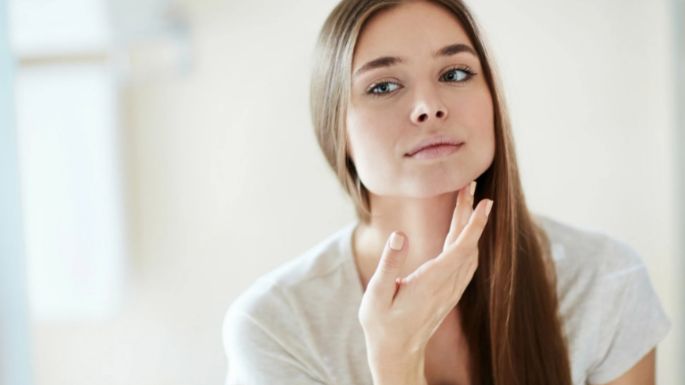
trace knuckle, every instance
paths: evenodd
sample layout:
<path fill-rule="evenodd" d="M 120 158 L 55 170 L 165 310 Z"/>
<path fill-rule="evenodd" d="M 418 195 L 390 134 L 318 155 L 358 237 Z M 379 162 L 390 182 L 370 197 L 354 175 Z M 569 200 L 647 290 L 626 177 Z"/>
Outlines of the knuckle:
<path fill-rule="evenodd" d="M 394 270 L 399 267 L 399 261 L 397 257 L 393 255 L 387 255 L 382 259 L 382 264 L 381 262 L 380 267 L 381 271 L 388 272 L 390 272 Z"/>
<path fill-rule="evenodd" d="M 378 277 L 374 275 L 367 284 L 367 286 L 362 299 L 364 306 L 368 306 L 371 307 L 375 306 L 377 299 L 378 301 L 378 296 L 377 283 Z"/>
<path fill-rule="evenodd" d="M 374 305 L 369 303 L 365 303 L 367 304 L 361 305 L 359 310 L 357 314 L 357 318 L 360 324 L 364 326 L 368 326 L 372 324 L 374 319 L 374 315 L 372 311 Z"/>
<path fill-rule="evenodd" d="M 487 217 L 483 214 L 475 216 L 474 221 L 477 224 L 479 229 L 483 228 L 487 222 Z"/>
<path fill-rule="evenodd" d="M 455 249 L 456 253 L 461 256 L 466 256 L 472 253 L 472 248 L 466 240 L 463 242 L 459 243 Z"/>
<path fill-rule="evenodd" d="M 478 264 L 478 260 L 476 259 L 471 263 L 469 271 L 470 275 L 472 275 L 477 270 Z"/>

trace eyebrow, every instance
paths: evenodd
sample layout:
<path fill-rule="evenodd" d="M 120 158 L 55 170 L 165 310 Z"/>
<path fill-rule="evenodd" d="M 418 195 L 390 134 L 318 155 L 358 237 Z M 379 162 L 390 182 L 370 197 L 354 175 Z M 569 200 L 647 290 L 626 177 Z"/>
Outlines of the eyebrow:
<path fill-rule="evenodd" d="M 377 68 L 388 67 L 405 61 L 401 57 L 385 56 L 374 59 L 368 62 L 355 71 L 353 77 L 356 77 L 363 73 Z M 433 57 L 450 56 L 464 52 L 469 53 L 474 56 L 478 57 L 474 49 L 466 44 L 458 43 L 454 44 L 448 45 L 436 51 L 433 55 Z"/>

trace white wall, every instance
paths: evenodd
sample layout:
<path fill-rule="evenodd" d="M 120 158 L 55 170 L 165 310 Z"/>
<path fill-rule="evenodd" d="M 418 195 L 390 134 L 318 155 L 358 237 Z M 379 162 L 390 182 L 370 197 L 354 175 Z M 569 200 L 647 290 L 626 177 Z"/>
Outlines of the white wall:
<path fill-rule="evenodd" d="M 678 241 L 684 230 L 678 227 L 676 192 L 678 177 L 676 173 L 675 91 L 674 42 L 669 1 L 562 1 L 519 0 L 511 1 L 471 1 L 487 32 L 502 71 L 513 123 L 523 181 L 531 208 L 571 223 L 604 231 L 633 245 L 647 263 L 654 286 L 672 320 L 673 328 L 658 350 L 658 377 L 662 384 L 675 384 L 682 355 L 682 289 L 677 271 L 683 271 Z"/>
<path fill-rule="evenodd" d="M 220 328 L 225 309 L 236 296 L 259 275 L 292 258 L 355 217 L 352 208 L 327 167 L 315 141 L 309 121 L 308 88 L 310 55 L 318 29 L 335 2 L 330 0 L 224 2 L 209 0 L 186 3 L 192 11 L 193 68 L 189 76 L 131 84 L 124 92 L 124 109 L 128 215 L 134 256 L 131 295 L 119 317 L 103 322 L 34 323 L 36 384 L 221 383 L 226 375 Z M 677 262 L 675 215 L 673 148 L 668 145 L 674 133 L 670 23 L 666 0 L 648 2 L 505 0 L 472 1 L 501 68 L 514 125 L 514 131 L 525 190 L 532 209 L 567 222 L 601 229 L 631 244 L 644 256 L 659 294 L 675 327 L 658 350 L 660 384 L 677 384 L 679 355 L 676 342 L 682 339 Z"/>

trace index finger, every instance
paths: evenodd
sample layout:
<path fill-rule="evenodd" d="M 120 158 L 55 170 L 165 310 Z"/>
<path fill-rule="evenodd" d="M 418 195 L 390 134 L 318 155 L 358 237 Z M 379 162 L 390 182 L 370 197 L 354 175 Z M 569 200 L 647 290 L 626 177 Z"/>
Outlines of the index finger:
<path fill-rule="evenodd" d="M 445 252 L 436 257 L 436 260 L 448 260 L 454 258 L 453 255 L 458 255 L 461 253 L 455 253 L 451 251 L 457 249 L 468 250 L 476 248 L 479 240 L 487 223 L 488 217 L 494 201 L 487 199 L 483 199 L 478 204 L 471 215 L 468 222 L 456 240 L 449 246 Z"/>
<path fill-rule="evenodd" d="M 455 242 L 448 246 L 449 247 L 436 257 L 425 262 L 414 271 L 404 278 L 401 279 L 401 284 L 412 282 L 423 275 L 430 274 L 435 271 L 442 272 L 446 272 L 453 271 L 458 259 L 465 257 L 464 253 L 454 251 L 460 249 L 466 252 L 477 247 L 477 243 L 482 233 L 487 222 L 488 215 L 492 207 L 493 201 L 489 199 L 485 199 L 480 201 L 463 230 Z"/>
<path fill-rule="evenodd" d="M 460 190 L 457 195 L 457 199 L 452 218 L 450 228 L 443 244 L 443 251 L 447 249 L 458 237 L 460 233 L 461 233 L 473 211 L 474 194 L 477 181 L 471 181 L 471 183 Z"/>

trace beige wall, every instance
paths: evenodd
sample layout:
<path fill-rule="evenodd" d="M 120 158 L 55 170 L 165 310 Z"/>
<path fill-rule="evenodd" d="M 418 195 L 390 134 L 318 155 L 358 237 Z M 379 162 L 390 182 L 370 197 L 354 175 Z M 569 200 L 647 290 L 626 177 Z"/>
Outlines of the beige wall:
<path fill-rule="evenodd" d="M 308 82 L 310 55 L 318 29 L 335 2 L 329 0 L 232 2 L 207 0 L 187 3 L 191 11 L 193 67 L 191 72 L 127 84 L 122 91 L 122 136 L 124 140 L 131 249 L 128 299 L 118 318 L 103 322 L 33 323 L 36 384 L 222 384 L 226 368 L 221 343 L 221 324 L 225 309 L 236 296 L 259 275 L 296 256 L 353 218 L 353 211 L 317 148 L 308 116 Z M 680 355 L 675 341 L 682 341 L 677 275 L 676 236 L 674 210 L 673 115 L 670 25 L 665 2 L 571 2 L 532 0 L 473 2 L 503 72 L 525 190 L 532 209 L 566 222 L 600 229 L 632 244 L 646 259 L 656 288 L 675 326 L 658 351 L 660 384 L 677 384 Z M 140 59 L 151 52 L 133 52 Z"/>

